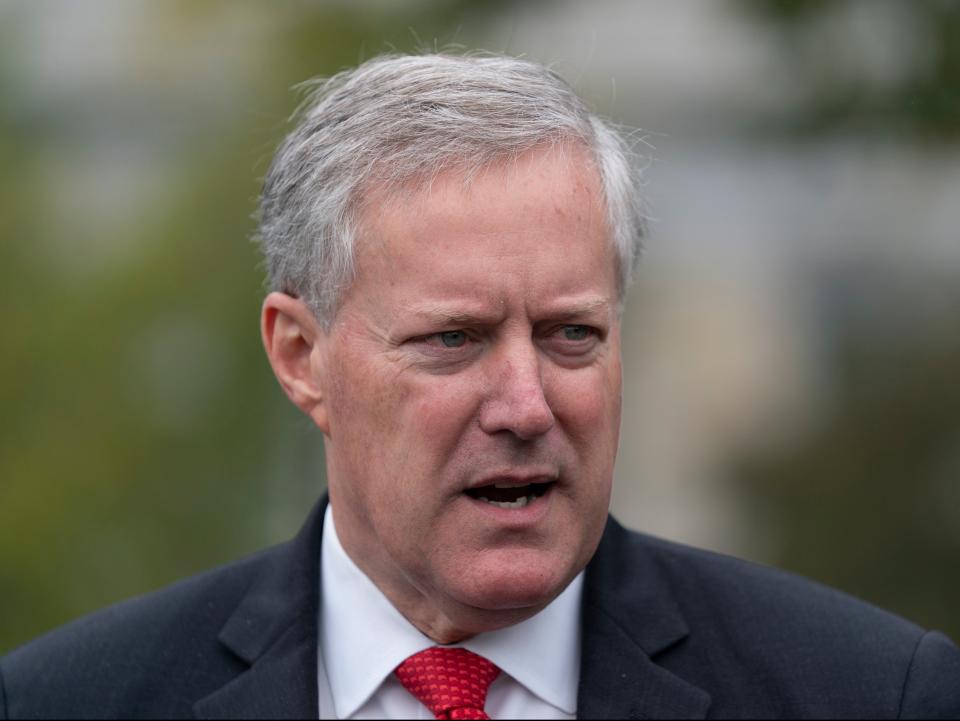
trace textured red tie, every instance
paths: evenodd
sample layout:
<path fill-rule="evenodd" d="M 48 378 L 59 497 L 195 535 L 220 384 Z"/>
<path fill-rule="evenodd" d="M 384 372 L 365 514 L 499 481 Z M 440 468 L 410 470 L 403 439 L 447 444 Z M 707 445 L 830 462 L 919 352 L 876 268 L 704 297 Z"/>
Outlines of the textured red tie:
<path fill-rule="evenodd" d="M 395 672 L 402 685 L 431 711 L 437 719 L 490 719 L 483 709 L 489 686 L 501 671 L 498 667 L 486 659 L 465 649 L 434 647 L 409 657 L 398 666 Z"/>

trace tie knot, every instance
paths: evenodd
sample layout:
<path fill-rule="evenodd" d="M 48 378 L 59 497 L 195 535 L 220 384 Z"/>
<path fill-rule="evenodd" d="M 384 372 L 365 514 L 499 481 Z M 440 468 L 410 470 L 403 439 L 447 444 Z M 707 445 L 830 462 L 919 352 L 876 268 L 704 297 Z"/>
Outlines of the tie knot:
<path fill-rule="evenodd" d="M 402 685 L 431 711 L 437 719 L 488 719 L 484 706 L 489 686 L 501 671 L 498 667 L 483 657 L 462 648 L 433 647 L 413 655 L 401 663 L 395 672 Z"/>

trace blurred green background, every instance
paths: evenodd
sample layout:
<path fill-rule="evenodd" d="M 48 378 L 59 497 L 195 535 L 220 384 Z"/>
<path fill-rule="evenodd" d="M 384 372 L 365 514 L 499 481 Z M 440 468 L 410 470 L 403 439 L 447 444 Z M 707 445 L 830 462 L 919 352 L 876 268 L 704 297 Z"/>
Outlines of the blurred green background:
<path fill-rule="evenodd" d="M 803 572 L 960 638 L 960 112 L 960 14 L 957 3 L 872 0 L 590 2 L 212 2 L 7 0 L 0 4 L 0 463 L 0 653 L 70 618 L 292 536 L 324 484 L 321 436 L 284 399 L 262 354 L 257 326 L 263 274 L 252 236 L 259 183 L 299 98 L 292 86 L 383 52 L 454 45 L 520 54 L 554 64 L 601 113 L 645 132 L 654 231 L 625 319 L 625 417 L 613 512 L 634 527 Z"/>

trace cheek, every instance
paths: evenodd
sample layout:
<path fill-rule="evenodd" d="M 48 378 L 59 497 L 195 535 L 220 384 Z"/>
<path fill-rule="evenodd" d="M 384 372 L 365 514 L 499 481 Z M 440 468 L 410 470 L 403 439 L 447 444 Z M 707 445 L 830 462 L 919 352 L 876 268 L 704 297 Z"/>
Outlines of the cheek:
<path fill-rule="evenodd" d="M 618 360 L 605 365 L 575 371 L 557 370 L 559 377 L 552 382 L 553 390 L 549 399 L 555 414 L 578 440 L 606 446 L 601 442 L 611 435 L 614 441 L 618 434 L 621 410 L 621 394 L 620 365 Z"/>
<path fill-rule="evenodd" d="M 352 467 L 362 466 L 370 484 L 415 486 L 426 479 L 435 479 L 447 462 L 455 461 L 476 409 L 477 389 L 469 373 L 441 376 L 419 375 L 384 357 L 372 358 L 361 353 L 341 355 L 336 366 L 333 392 L 331 396 L 333 438 L 350 454 Z"/>
<path fill-rule="evenodd" d="M 346 347 L 330 366 L 331 375 L 328 398 L 330 437 L 327 445 L 328 481 L 339 494 L 349 498 L 353 506 L 370 514 L 380 505 L 383 499 L 391 496 L 391 486 L 398 470 L 405 465 L 408 449 L 399 437 L 403 433 L 404 425 L 401 409 L 409 402 L 409 390 L 402 384 L 394 382 L 391 369 L 368 355 Z"/>
<path fill-rule="evenodd" d="M 441 456 L 441 460 L 456 461 L 458 451 L 468 450 L 463 446 L 470 445 L 470 427 L 475 424 L 481 396 L 469 373 L 419 379 L 409 387 L 409 402 L 405 410 L 405 432 L 415 444 L 429 454 Z"/>
<path fill-rule="evenodd" d="M 410 392 L 404 383 L 398 381 L 398 373 L 394 365 L 380 356 L 366 352 L 363 347 L 354 347 L 345 343 L 342 351 L 332 359 L 329 402 L 334 435 L 350 442 L 365 441 L 374 437 L 381 441 L 391 438 L 396 430 L 404 425 L 400 410 L 408 403 Z"/>
<path fill-rule="evenodd" d="M 450 422 L 463 419 L 472 415 L 477 407 L 478 392 L 469 372 L 461 374 L 420 379 L 412 389 L 416 402 L 415 412 L 420 422 L 425 425 L 438 427 L 447 426 Z"/>
<path fill-rule="evenodd" d="M 611 367 L 607 377 L 607 395 L 610 401 L 610 415 L 616 427 L 618 436 L 620 424 L 622 408 L 622 369 L 620 359 L 618 355 Z"/>

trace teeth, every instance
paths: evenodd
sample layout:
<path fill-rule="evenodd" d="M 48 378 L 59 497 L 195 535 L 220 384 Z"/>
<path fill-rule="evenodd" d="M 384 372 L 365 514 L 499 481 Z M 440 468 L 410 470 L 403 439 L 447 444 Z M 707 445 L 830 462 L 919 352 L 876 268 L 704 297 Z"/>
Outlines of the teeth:
<path fill-rule="evenodd" d="M 523 496 L 512 502 L 501 502 L 493 501 L 480 495 L 479 500 L 483 501 L 495 506 L 506 509 L 519 509 L 524 507 L 533 501 L 535 497 L 533 495 Z"/>

